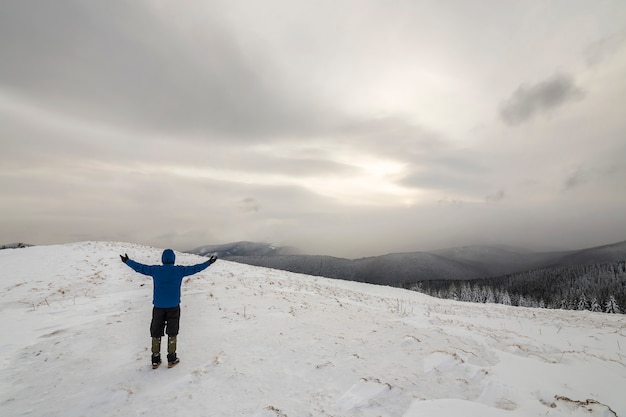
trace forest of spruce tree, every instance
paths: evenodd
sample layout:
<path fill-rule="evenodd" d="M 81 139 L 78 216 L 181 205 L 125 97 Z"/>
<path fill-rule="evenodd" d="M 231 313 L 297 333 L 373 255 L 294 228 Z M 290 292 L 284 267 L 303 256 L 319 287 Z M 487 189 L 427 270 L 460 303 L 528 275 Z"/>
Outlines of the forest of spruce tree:
<path fill-rule="evenodd" d="M 512 274 L 499 277 L 460 281 L 456 280 L 439 280 L 423 281 L 405 286 L 410 289 L 441 298 L 470 302 L 491 303 L 528 307 L 577 310 L 586 310 L 610 313 L 626 313 L 626 261 L 613 262 L 576 266 L 547 268 Z"/>

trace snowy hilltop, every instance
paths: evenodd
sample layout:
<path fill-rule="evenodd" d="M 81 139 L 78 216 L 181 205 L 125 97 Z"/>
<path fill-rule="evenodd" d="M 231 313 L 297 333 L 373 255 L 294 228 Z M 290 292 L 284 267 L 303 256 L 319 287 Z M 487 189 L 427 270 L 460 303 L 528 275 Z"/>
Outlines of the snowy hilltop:
<path fill-rule="evenodd" d="M 195 416 L 297 417 L 314 416 L 404 417 L 445 416 L 494 417 L 571 416 L 626 416 L 626 316 L 445 301 L 402 289 L 309 276 L 218 260 L 213 266 L 184 280 L 178 354 L 182 361 L 176 368 L 150 368 L 150 327 L 152 280 L 129 269 L 119 259 L 121 253 L 147 264 L 160 264 L 161 249 L 123 243 L 85 242 L 54 246 L 40 246 L 0 251 L 0 416 L 148 416 L 152 417 Z M 177 264 L 191 265 L 206 258 L 177 252 Z"/>

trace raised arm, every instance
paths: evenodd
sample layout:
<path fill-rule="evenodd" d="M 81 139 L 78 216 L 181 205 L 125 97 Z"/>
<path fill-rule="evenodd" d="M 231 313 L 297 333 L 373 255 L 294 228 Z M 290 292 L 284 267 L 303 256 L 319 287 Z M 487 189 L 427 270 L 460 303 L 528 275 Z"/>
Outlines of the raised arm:
<path fill-rule="evenodd" d="M 129 258 L 127 254 L 124 255 L 120 255 L 122 262 L 123 262 L 132 269 L 139 273 L 151 276 L 151 271 L 153 267 L 139 263 Z"/>
<path fill-rule="evenodd" d="M 194 274 L 200 272 L 208 267 L 212 264 L 217 260 L 217 256 L 211 256 L 206 262 L 190 266 L 183 266 L 179 267 L 182 268 L 183 272 L 183 276 L 193 275 Z"/>

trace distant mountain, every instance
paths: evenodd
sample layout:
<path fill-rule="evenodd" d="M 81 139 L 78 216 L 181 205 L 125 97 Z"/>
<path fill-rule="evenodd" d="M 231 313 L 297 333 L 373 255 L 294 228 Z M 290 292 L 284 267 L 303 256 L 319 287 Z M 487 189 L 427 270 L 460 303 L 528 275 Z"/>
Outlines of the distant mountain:
<path fill-rule="evenodd" d="M 434 280 L 468 280 L 493 277 L 541 268 L 581 265 L 626 259 L 626 241 L 577 251 L 549 252 L 533 252 L 522 249 L 498 246 L 469 246 L 426 252 L 396 253 L 353 260 L 328 256 L 300 255 L 295 248 L 275 247 L 267 243 L 239 242 L 223 245 L 203 246 L 188 253 L 206 256 L 214 254 L 221 258 L 231 261 L 310 275 L 393 286 L 405 286 L 411 283 Z"/>
<path fill-rule="evenodd" d="M 466 265 L 428 253 L 408 253 L 392 254 L 354 260 L 324 256 L 295 255 L 287 256 L 243 256 L 225 257 L 224 259 L 231 261 L 310 275 L 392 286 L 401 286 L 408 282 L 414 282 L 422 280 L 451 279 L 474 279 L 482 276 L 478 271 L 469 269 Z"/>
<path fill-rule="evenodd" d="M 484 277 L 491 276 L 495 276 L 518 272 L 545 266 L 571 253 L 567 251 L 561 252 L 534 252 L 523 249 L 501 246 L 466 246 L 461 247 L 439 250 L 432 252 L 442 257 L 455 260 L 478 269 Z"/>
<path fill-rule="evenodd" d="M 349 280 L 358 281 L 356 278 L 354 261 L 347 259 L 316 255 L 292 255 L 258 256 L 226 256 L 222 259 L 250 265 L 260 266 L 269 268 L 310 275 Z"/>
<path fill-rule="evenodd" d="M 220 258 L 227 258 L 235 256 L 268 256 L 291 255 L 297 255 L 300 253 L 296 248 L 290 247 L 278 247 L 269 243 L 259 242 L 240 241 L 221 245 L 205 245 L 186 252 L 189 253 L 204 256 L 216 255 Z"/>
<path fill-rule="evenodd" d="M 596 263 L 612 262 L 621 261 L 626 259 L 626 241 L 616 243 L 577 251 L 573 251 L 565 254 L 563 256 L 556 260 L 555 264 L 559 266 L 572 266 Z"/>
<path fill-rule="evenodd" d="M 474 279 L 482 276 L 481 268 L 466 264 L 453 259 L 446 258 L 432 253 L 418 252 L 410 253 L 395 253 L 376 257 L 359 259 L 354 261 L 357 273 L 355 277 L 355 281 L 395 286 L 401 286 L 407 283 L 427 280 L 466 279 Z"/>

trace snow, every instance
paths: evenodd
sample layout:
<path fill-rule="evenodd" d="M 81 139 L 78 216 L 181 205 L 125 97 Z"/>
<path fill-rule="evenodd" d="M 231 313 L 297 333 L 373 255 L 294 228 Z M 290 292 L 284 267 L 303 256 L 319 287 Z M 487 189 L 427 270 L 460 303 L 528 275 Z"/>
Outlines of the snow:
<path fill-rule="evenodd" d="M 219 260 L 207 270 L 185 279 L 178 350 L 181 362 L 176 368 L 151 370 L 149 327 L 152 294 L 150 278 L 137 274 L 120 262 L 119 253 L 145 263 L 159 263 L 162 249 L 115 242 L 83 242 L 65 245 L 33 247 L 0 251 L 0 416 L 238 416 L 261 417 L 344 416 L 422 417 L 427 416 L 509 417 L 548 416 L 626 416 L 626 316 L 586 312 L 530 309 L 488 304 L 470 304 L 432 298 L 401 289 L 307 276 Z M 205 259 L 194 255 L 177 253 L 178 264 L 194 264 Z"/>

